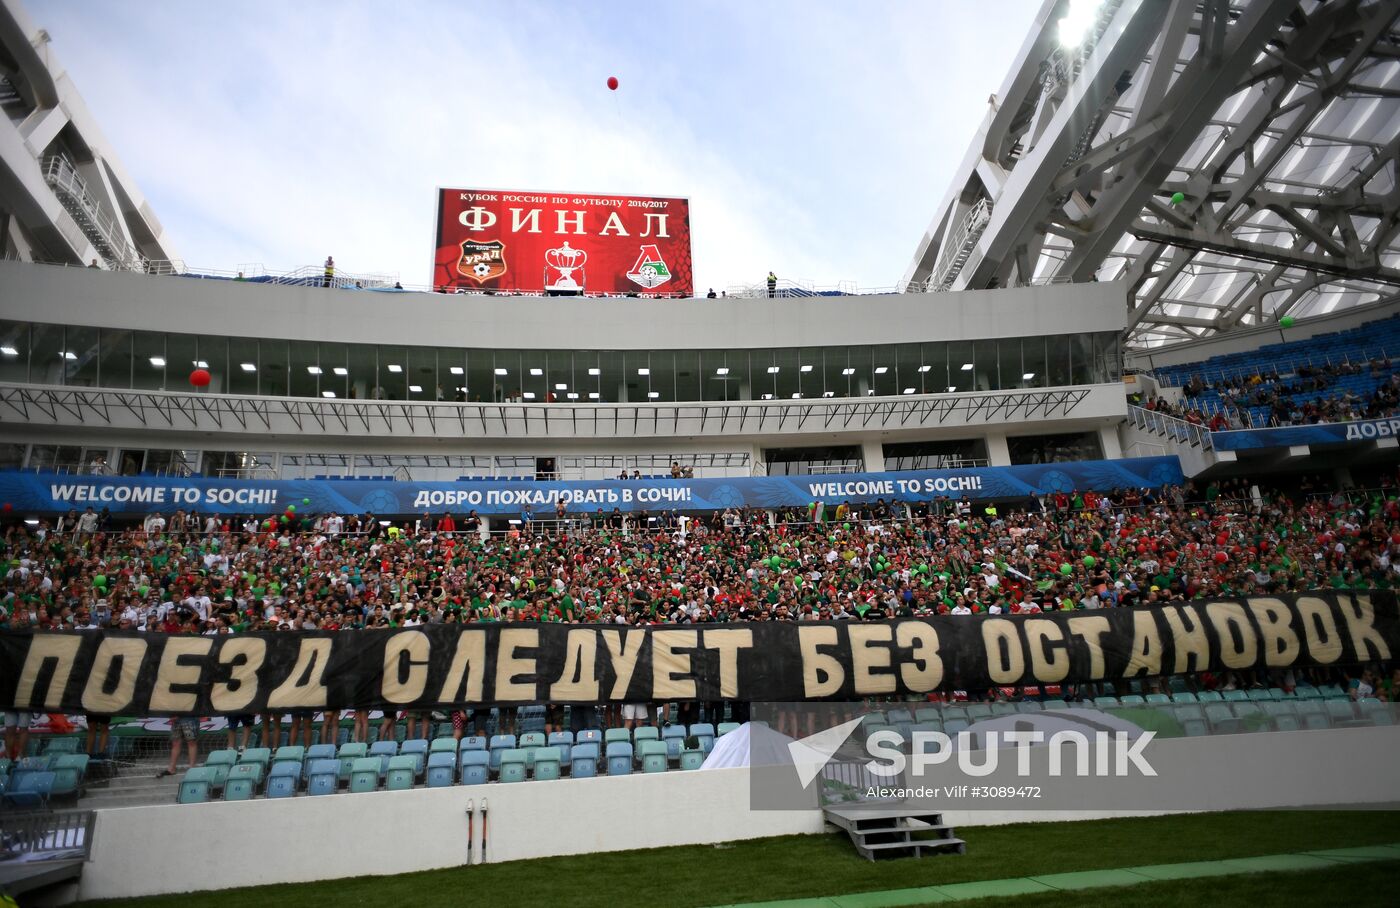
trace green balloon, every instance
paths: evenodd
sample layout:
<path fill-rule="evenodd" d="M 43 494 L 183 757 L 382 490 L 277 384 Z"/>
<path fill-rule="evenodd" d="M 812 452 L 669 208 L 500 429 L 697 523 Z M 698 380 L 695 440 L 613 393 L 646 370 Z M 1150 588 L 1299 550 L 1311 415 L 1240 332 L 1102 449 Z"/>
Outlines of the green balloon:
<path fill-rule="evenodd" d="M 285 515 L 284 515 L 280 517 L 280 522 L 283 523 L 287 523 L 289 518 Z"/>
<path fill-rule="evenodd" d="M 105 575 L 99 574 L 93 576 L 93 585 L 104 588 L 107 584 L 107 579 Z"/>
<path fill-rule="evenodd" d="M 296 511 L 296 507 L 294 504 L 290 504 L 286 507 L 289 513 L 293 513 Z"/>
<path fill-rule="evenodd" d="M 1180 205 L 1185 199 L 1183 192 L 1177 191 L 1172 194 L 1171 199 L 1171 203 L 1174 205 Z"/>
<path fill-rule="evenodd" d="M 1063 575 L 1069 575 L 1073 573 L 1073 567 L 1068 564 L 1062 564 L 1060 567 L 1060 573 Z"/>
<path fill-rule="evenodd" d="M 1091 555 L 1085 555 L 1083 558 L 1083 562 L 1086 567 L 1092 567 L 1095 565 L 1096 561 L 1095 557 Z"/>
<path fill-rule="evenodd" d="M 850 523 L 846 522 L 847 523 L 843 523 L 843 530 L 849 531 L 851 528 Z"/>
<path fill-rule="evenodd" d="M 1291 328 L 1295 323 L 1295 317 L 1286 315 L 1279 319 L 1279 323 L 1282 328 Z"/>
<path fill-rule="evenodd" d="M 302 500 L 302 504 L 305 505 L 309 505 L 310 503 L 310 499 L 308 498 L 303 498 Z"/>

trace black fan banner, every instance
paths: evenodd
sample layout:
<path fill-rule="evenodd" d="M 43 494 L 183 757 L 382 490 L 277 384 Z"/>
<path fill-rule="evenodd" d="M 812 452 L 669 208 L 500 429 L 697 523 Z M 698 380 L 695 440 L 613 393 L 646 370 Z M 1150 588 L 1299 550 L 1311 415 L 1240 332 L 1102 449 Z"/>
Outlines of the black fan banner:
<path fill-rule="evenodd" d="M 791 701 L 920 695 L 937 690 L 1112 681 L 1191 672 L 1340 666 L 1389 661 L 1400 642 L 1400 619 L 1394 592 L 1326 592 L 1216 600 L 1159 606 L 1007 616 L 957 616 L 871 621 L 628 626 L 542 623 L 442 624 L 390 630 L 178 636 L 102 631 L 58 632 L 0 631 L 0 703 L 17 710 L 145 716 L 242 714 L 329 709 L 428 709 L 493 704 L 712 701 Z"/>

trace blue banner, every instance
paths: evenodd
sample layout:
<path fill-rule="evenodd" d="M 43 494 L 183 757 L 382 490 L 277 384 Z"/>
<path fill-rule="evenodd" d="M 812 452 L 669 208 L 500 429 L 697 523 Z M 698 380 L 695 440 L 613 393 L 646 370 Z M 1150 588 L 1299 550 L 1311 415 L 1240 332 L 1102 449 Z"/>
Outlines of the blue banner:
<path fill-rule="evenodd" d="M 1400 437 L 1400 417 L 1361 421 L 1243 430 L 1219 431 L 1210 433 L 1214 449 L 1219 451 L 1312 445 L 1336 445 Z"/>
<path fill-rule="evenodd" d="M 1059 491 L 1080 491 L 1181 484 L 1184 480 L 1177 456 L 966 469 L 798 476 L 582 481 L 478 481 L 432 482 L 365 480 L 244 480 L 205 478 L 83 476 L 0 471 L 0 502 L 19 514 L 62 512 L 89 507 L 127 514 L 185 511 L 270 515 L 294 506 L 301 512 L 371 513 L 377 515 L 476 511 L 482 515 L 551 514 L 561 498 L 570 513 L 650 510 L 712 511 L 732 507 L 797 508 L 819 500 L 829 504 L 929 500 L 934 498 L 1013 499 Z"/>

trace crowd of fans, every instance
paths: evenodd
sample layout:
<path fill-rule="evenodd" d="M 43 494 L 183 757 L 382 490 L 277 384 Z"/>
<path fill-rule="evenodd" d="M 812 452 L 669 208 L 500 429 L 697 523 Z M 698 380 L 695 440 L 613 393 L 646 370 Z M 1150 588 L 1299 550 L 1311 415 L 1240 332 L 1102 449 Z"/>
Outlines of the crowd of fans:
<path fill-rule="evenodd" d="M 47 631 L 109 628 L 144 633 L 221 635 L 257 631 L 293 632 L 507 621 L 630 624 L 837 620 L 875 621 L 914 616 L 1040 613 L 1053 610 L 1118 608 L 1213 597 L 1325 589 L 1390 589 L 1400 585 L 1400 500 L 1390 476 L 1385 487 L 1370 494 L 1318 494 L 1309 480 L 1292 497 L 1245 480 L 1100 492 L 1061 492 L 1011 503 L 940 499 L 919 503 L 837 504 L 777 511 L 731 509 L 713 514 L 557 514 L 550 521 L 530 518 L 506 535 L 487 534 L 476 512 L 388 522 L 370 515 L 296 514 L 288 522 L 197 514 L 154 515 L 123 529 L 91 510 L 34 526 L 7 524 L 0 545 L 0 628 Z M 1400 681 L 1388 672 L 1354 677 L 1353 692 L 1400 697 Z M 192 746 L 198 726 L 183 718 L 172 726 L 172 763 L 181 746 Z M 293 714 L 292 740 L 312 740 L 312 716 Z M 1223 686 L 1264 682 L 1233 674 L 1206 681 Z M 364 735 L 370 713 L 358 711 L 355 735 Z M 253 717 L 234 717 L 246 741 Z M 650 721 L 640 704 L 624 721 Z M 467 715 L 451 715 L 460 735 Z M 428 727 L 427 713 L 405 716 Z M 321 734 L 334 736 L 334 713 Z"/>
<path fill-rule="evenodd" d="M 1319 365 L 1303 364 L 1284 376 L 1274 370 L 1218 378 L 1212 383 L 1195 374 L 1182 387 L 1182 402 L 1174 404 L 1159 396 L 1138 402 L 1147 409 L 1173 416 L 1215 431 L 1261 426 L 1249 415 L 1252 409 L 1267 408 L 1267 426 L 1306 425 L 1393 417 L 1400 413 L 1400 374 L 1395 371 L 1389 358 L 1374 358 L 1365 363 L 1342 362 Z M 1367 374 L 1379 383 L 1368 396 L 1335 387 L 1338 377 Z"/>
<path fill-rule="evenodd" d="M 1400 543 L 1400 501 L 1379 494 L 1359 506 L 1340 499 L 1297 500 L 1240 479 L 1209 485 L 1059 494 L 1007 506 L 937 499 L 907 510 L 903 504 L 814 506 L 785 512 L 731 510 L 705 515 L 596 513 L 528 523 L 508 535 L 483 537 L 478 515 L 443 515 L 396 523 L 365 516 L 298 515 L 291 524 L 180 514 L 106 532 L 92 511 L 52 526 L 6 526 L 0 556 L 7 566 L 0 592 L 0 622 L 9 628 L 78 629 L 109 627 L 150 632 L 223 634 L 257 630 L 338 629 L 507 620 L 630 623 L 841 619 L 874 620 L 913 615 L 1036 612 L 1052 609 L 1122 607 L 1173 600 L 1321 588 L 1386 588 L 1395 584 Z"/>

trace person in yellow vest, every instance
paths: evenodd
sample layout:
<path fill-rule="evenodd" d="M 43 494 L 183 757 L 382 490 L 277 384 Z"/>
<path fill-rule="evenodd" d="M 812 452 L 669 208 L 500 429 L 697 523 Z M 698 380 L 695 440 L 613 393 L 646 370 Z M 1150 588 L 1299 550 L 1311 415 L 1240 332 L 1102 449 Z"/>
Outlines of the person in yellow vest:
<path fill-rule="evenodd" d="M 333 257 L 328 255 L 324 265 L 323 278 L 323 288 L 329 288 L 333 286 L 335 267 Z"/>

